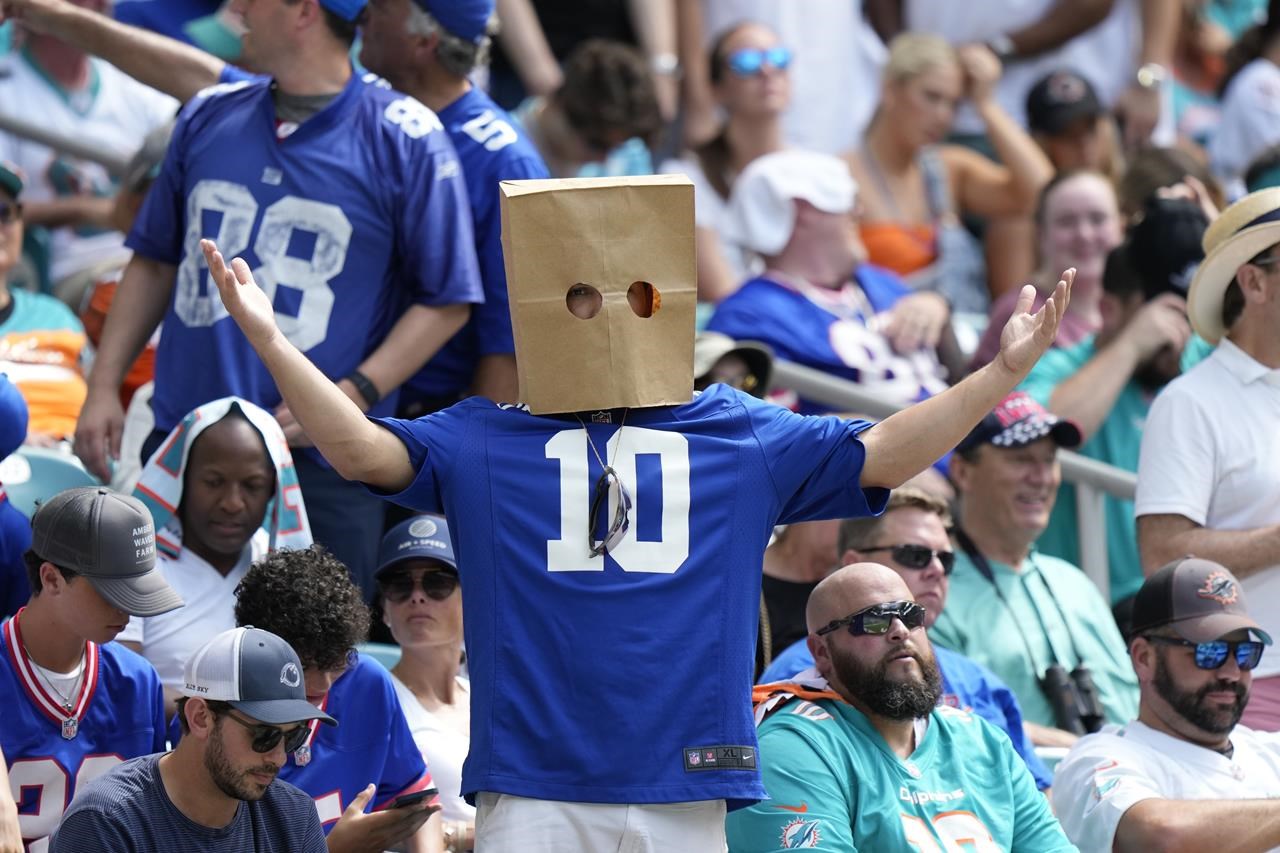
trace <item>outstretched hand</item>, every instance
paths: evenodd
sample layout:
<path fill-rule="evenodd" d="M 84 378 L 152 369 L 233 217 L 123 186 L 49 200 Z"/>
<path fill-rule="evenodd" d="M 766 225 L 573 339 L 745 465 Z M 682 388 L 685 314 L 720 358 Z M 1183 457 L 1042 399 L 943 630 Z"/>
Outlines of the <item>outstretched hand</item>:
<path fill-rule="evenodd" d="M 200 245 L 205 257 L 211 277 L 217 287 L 224 306 L 253 346 L 259 350 L 271 343 L 280 333 L 271 301 L 256 283 L 246 262 L 238 257 L 233 259 L 229 268 L 213 240 L 201 239 Z"/>
<path fill-rule="evenodd" d="M 1020 379 L 1027 375 L 1043 353 L 1053 345 L 1062 318 L 1069 303 L 1071 287 L 1076 274 L 1075 267 L 1064 272 L 1053 293 L 1035 314 L 1030 313 L 1036 293 L 1033 286 L 1027 285 L 1022 288 L 1014 311 L 1001 333 L 1001 346 L 996 360 L 998 364 Z"/>

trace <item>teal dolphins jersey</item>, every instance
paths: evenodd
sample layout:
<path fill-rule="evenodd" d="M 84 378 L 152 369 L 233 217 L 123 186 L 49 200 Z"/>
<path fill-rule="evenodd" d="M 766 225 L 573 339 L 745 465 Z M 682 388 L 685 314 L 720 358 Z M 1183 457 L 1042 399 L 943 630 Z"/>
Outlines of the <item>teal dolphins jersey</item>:
<path fill-rule="evenodd" d="M 925 853 L 987 853 L 993 851 L 1040 853 L 1077 850 L 1067 839 L 1028 770 L 1003 733 L 972 713 L 944 706 L 934 709 L 916 751 L 906 760 L 896 755 L 863 714 L 845 702 L 823 699 L 812 701 L 792 699 L 765 718 L 759 729 L 759 756 L 766 788 L 771 799 L 731 813 L 726 821 L 730 853 L 759 853 L 797 849 L 849 852 L 918 851 Z"/>

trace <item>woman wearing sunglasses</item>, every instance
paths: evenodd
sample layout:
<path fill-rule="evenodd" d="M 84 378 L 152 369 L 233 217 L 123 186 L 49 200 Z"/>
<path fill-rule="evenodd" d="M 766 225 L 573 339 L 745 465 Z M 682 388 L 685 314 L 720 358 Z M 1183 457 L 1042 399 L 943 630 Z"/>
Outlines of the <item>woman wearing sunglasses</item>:
<path fill-rule="evenodd" d="M 937 36 L 909 32 L 894 39 L 884 72 L 881 102 L 859 150 L 846 155 L 865 207 L 860 230 L 871 263 L 893 269 L 919 290 L 941 292 L 956 312 L 985 312 L 990 298 L 981 249 L 959 222 L 962 215 L 984 218 L 1031 214 L 1041 187 L 1053 176 L 1053 165 L 1030 137 L 996 103 L 993 90 L 1002 70 L 992 51 L 977 44 L 954 49 Z M 984 121 L 999 164 L 970 149 L 945 143 L 960 99 L 968 98 Z M 898 323 L 922 322 L 927 339 L 941 329 L 946 319 L 937 305 L 920 304 L 915 319 L 904 308 Z"/>
<path fill-rule="evenodd" d="M 701 301 L 718 302 L 749 277 L 749 260 L 744 252 L 721 238 L 722 225 L 727 217 L 727 204 L 734 179 L 754 158 L 783 149 L 781 116 L 790 102 L 791 88 L 787 70 L 793 59 L 792 49 L 779 43 L 778 36 L 762 24 L 743 22 L 718 35 L 710 50 L 710 74 L 713 95 L 725 118 L 717 135 L 678 160 L 665 163 L 662 171 L 687 173 L 695 185 L 695 204 L 698 292 Z"/>
<path fill-rule="evenodd" d="M 470 746 L 470 681 L 459 673 L 463 654 L 462 605 L 458 571 L 447 521 L 443 516 L 423 514 L 404 521 L 386 534 L 380 547 L 375 610 L 401 648 L 401 659 L 392 670 L 393 683 L 415 741 L 426 760 L 440 793 L 446 851 L 471 850 L 474 844 L 475 809 L 460 796 L 462 766 Z"/>

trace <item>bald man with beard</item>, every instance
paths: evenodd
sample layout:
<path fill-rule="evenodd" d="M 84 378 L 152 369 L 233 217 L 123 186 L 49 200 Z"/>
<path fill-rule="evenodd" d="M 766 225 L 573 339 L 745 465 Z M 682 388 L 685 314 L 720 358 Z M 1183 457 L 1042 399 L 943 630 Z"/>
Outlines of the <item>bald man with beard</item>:
<path fill-rule="evenodd" d="M 815 587 L 807 607 L 808 644 L 816 665 L 790 681 L 756 688 L 760 763 L 770 800 L 731 813 L 726 822 L 731 853 L 810 848 L 833 851 L 896 849 L 949 849 L 962 839 L 972 839 L 980 848 L 1045 853 L 1072 849 L 1025 765 L 1001 731 L 967 711 L 937 705 L 942 681 L 924 628 L 925 614 L 898 573 L 877 563 L 856 563 L 836 571 Z"/>

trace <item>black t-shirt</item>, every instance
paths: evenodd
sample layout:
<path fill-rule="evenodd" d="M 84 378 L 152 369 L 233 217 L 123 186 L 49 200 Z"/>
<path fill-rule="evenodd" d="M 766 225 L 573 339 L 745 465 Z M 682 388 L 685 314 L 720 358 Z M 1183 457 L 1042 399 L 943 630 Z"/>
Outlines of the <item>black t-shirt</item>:
<path fill-rule="evenodd" d="M 775 658 L 784 650 L 808 634 L 805 618 L 805 610 L 809 596 L 819 582 L 795 582 L 764 575 L 762 579 L 762 589 L 767 611 L 772 645 L 770 658 Z M 760 639 L 757 643 L 756 658 L 756 677 L 761 674 L 765 666 L 763 657 L 764 649 L 763 636 L 764 626 L 762 622 Z"/>
<path fill-rule="evenodd" d="M 125 762 L 77 792 L 75 799 L 51 838 L 50 853 L 175 853 L 224 853 L 228 851 L 251 851 L 255 853 L 326 853 L 327 847 L 315 805 L 308 794 L 277 778 L 259 801 L 241 803 L 230 825 L 216 829 L 197 824 L 179 811 L 166 792 L 157 766 L 162 754 L 154 754 Z"/>

